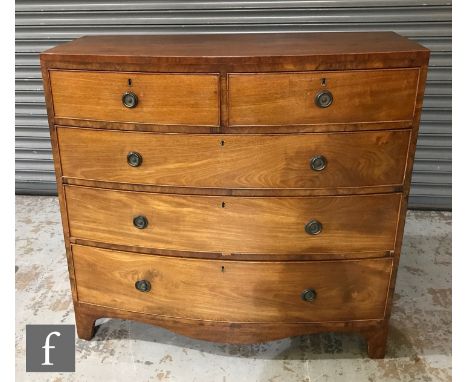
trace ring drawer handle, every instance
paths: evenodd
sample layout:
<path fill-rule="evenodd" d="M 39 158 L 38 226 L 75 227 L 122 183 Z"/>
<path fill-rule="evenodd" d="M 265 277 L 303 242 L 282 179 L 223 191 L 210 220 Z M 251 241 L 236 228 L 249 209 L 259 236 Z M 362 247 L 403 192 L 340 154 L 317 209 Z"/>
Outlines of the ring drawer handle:
<path fill-rule="evenodd" d="M 326 108 L 330 106 L 332 104 L 333 100 L 333 96 L 331 92 L 327 90 L 323 90 L 318 92 L 315 97 L 315 105 L 321 108 Z"/>
<path fill-rule="evenodd" d="M 141 215 L 134 217 L 133 222 L 134 226 L 139 229 L 145 229 L 148 225 L 148 221 L 146 217 L 142 215 Z"/>
<path fill-rule="evenodd" d="M 134 108 L 137 106 L 138 102 L 138 98 L 136 94 L 132 92 L 127 92 L 122 95 L 122 102 L 125 107 L 130 108 Z"/>
<path fill-rule="evenodd" d="M 137 167 L 141 165 L 143 160 L 142 156 L 140 153 L 131 151 L 127 155 L 127 162 L 130 166 L 135 167 Z"/>
<path fill-rule="evenodd" d="M 311 302 L 315 300 L 317 296 L 317 294 L 315 290 L 313 289 L 305 289 L 301 294 L 302 301 L 303 300 L 307 302 Z"/>
<path fill-rule="evenodd" d="M 327 165 L 327 159 L 322 155 L 317 155 L 310 160 L 310 166 L 312 170 L 317 171 L 321 171 L 325 169 Z"/>
<path fill-rule="evenodd" d="M 308 234 L 313 235 L 315 235 L 319 234 L 322 230 L 322 225 L 319 221 L 315 220 L 310 220 L 305 226 L 305 230 Z"/>
<path fill-rule="evenodd" d="M 147 280 L 139 280 L 135 282 L 135 287 L 138 291 L 143 292 L 149 292 L 151 289 L 151 283 Z"/>

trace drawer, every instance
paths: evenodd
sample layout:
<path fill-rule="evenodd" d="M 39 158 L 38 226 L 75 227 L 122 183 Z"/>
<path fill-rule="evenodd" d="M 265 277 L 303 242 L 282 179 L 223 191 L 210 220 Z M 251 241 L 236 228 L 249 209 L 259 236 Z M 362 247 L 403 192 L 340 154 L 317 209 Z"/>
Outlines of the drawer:
<path fill-rule="evenodd" d="M 324 134 L 282 135 L 215 135 L 163 134 L 71 128 L 57 128 L 61 157 L 62 173 L 66 177 L 105 181 L 154 185 L 219 188 L 326 188 L 401 185 L 403 182 L 411 131 L 404 130 Z M 137 161 L 129 166 L 129 157 Z"/>
<path fill-rule="evenodd" d="M 237 74 L 229 74 L 229 125 L 234 126 L 328 124 L 345 124 L 371 122 L 411 121 L 413 117 L 419 74 L 419 69 L 403 69 L 399 70 L 376 70 L 329 72 Z M 328 107 L 317 106 L 316 99 L 324 90 L 332 94 L 332 102 Z M 327 94 L 320 96 L 323 106 L 328 104 Z"/>
<path fill-rule="evenodd" d="M 219 83 L 217 75 L 209 74 L 165 74 L 121 72 L 74 71 L 50 70 L 50 77 L 55 118 L 94 120 L 98 121 L 144 123 L 166 125 L 198 125 L 219 126 Z M 128 92 L 133 93 L 136 97 L 136 103 L 134 107 L 129 107 L 124 105 L 123 95 Z M 125 103 L 131 106 L 135 99 L 130 96 Z"/>
<path fill-rule="evenodd" d="M 393 250 L 397 226 L 401 197 L 400 193 L 351 196 L 304 197 L 235 197 L 177 195 L 98 189 L 76 186 L 65 186 L 71 237 L 115 244 L 174 250 L 203 252 L 280 254 L 325 253 Z M 321 224 L 321 233 L 308 234 L 305 228 L 308 223 L 315 221 Z M 320 228 L 319 224 L 309 224 L 311 232 Z"/>
<path fill-rule="evenodd" d="M 176 258 L 137 254 L 75 245 L 72 250 L 78 301 L 131 311 L 172 317 L 235 322 L 302 322 L 383 319 L 392 264 L 391 258 L 357 260 L 298 262 L 246 262 Z M 305 297 L 310 301 L 303 300 L 302 293 L 309 290 Z M 136 286 L 146 290 L 141 292 Z"/>

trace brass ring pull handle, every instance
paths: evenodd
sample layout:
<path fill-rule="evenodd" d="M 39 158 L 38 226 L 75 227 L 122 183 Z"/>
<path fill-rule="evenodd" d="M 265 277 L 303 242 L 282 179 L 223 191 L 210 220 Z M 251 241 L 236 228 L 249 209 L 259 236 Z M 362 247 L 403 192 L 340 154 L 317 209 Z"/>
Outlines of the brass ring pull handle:
<path fill-rule="evenodd" d="M 302 292 L 301 295 L 302 300 L 306 301 L 307 302 L 311 302 L 315 300 L 317 296 L 317 294 L 315 290 L 310 288 L 311 289 L 307 289 Z"/>
<path fill-rule="evenodd" d="M 330 106 L 332 104 L 333 100 L 333 96 L 331 92 L 327 90 L 323 90 L 318 92 L 315 97 L 315 105 L 321 108 L 326 108 Z"/>
<path fill-rule="evenodd" d="M 143 160 L 142 156 L 140 153 L 131 151 L 127 155 L 127 162 L 130 166 L 135 167 L 137 167 L 141 165 Z"/>
<path fill-rule="evenodd" d="M 149 292 L 151 289 L 151 283 L 147 280 L 139 280 L 135 282 L 135 287 L 138 291 L 143 292 Z"/>
<path fill-rule="evenodd" d="M 138 98 L 136 94 L 132 92 L 127 92 L 122 95 L 122 102 L 125 107 L 130 108 L 134 108 L 137 106 L 138 102 Z"/>
<path fill-rule="evenodd" d="M 325 169 L 327 165 L 327 159 L 322 155 L 317 155 L 310 160 L 310 168 L 315 171 L 321 171 Z"/>
<path fill-rule="evenodd" d="M 141 229 L 145 229 L 148 225 L 148 221 L 146 217 L 142 215 L 140 215 L 133 218 L 133 224 L 136 228 Z"/>
<path fill-rule="evenodd" d="M 322 230 L 322 225 L 319 221 L 315 220 L 310 220 L 305 226 L 305 232 L 311 235 L 315 235 L 319 234 Z"/>

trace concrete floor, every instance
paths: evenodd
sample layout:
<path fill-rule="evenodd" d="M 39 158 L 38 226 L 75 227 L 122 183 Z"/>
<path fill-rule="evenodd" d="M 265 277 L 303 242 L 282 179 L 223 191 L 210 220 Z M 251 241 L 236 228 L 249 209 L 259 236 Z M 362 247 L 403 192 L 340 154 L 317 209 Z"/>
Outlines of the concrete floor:
<path fill-rule="evenodd" d="M 25 373 L 25 324 L 74 323 L 74 319 L 63 242 L 57 197 L 16 196 L 16 365 L 17 381 L 181 381 L 222 382 L 269 381 L 273 382 L 314 381 L 451 381 L 451 214 L 447 212 L 409 212 L 406 226 L 403 252 L 398 277 L 386 360 L 368 360 L 365 350 L 365 343 L 359 336 L 351 334 L 325 334 L 290 338 L 264 344 L 240 346 L 216 344 L 190 339 L 156 327 L 128 321 L 103 319 L 95 339 L 89 342 L 76 339 L 76 373 Z"/>

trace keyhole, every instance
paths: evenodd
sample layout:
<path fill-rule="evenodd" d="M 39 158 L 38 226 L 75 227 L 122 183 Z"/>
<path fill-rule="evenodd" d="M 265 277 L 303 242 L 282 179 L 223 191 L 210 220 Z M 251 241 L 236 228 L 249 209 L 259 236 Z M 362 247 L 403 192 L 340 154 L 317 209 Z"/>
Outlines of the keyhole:
<path fill-rule="evenodd" d="M 225 142 L 224 140 L 221 140 L 220 143 L 221 146 L 224 146 Z"/>
<path fill-rule="evenodd" d="M 224 201 L 221 203 L 221 207 L 224 208 L 225 208 L 225 204 L 226 205 Z"/>
<path fill-rule="evenodd" d="M 129 77 L 128 82 L 128 86 L 131 86 L 132 85 L 132 81 Z"/>
<path fill-rule="evenodd" d="M 326 78 L 322 78 L 321 80 L 321 84 L 322 86 L 326 86 Z"/>
<path fill-rule="evenodd" d="M 224 266 L 221 266 L 221 272 L 224 272 L 225 268 Z"/>

